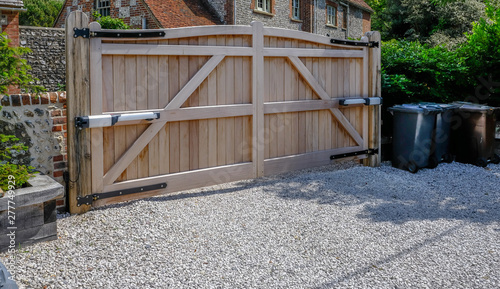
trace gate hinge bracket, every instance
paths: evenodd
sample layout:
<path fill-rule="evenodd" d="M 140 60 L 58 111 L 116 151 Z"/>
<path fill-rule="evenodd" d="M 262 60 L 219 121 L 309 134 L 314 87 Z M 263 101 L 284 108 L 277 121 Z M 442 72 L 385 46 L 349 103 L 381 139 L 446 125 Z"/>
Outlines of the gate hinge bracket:
<path fill-rule="evenodd" d="M 84 38 L 90 38 L 90 29 L 88 28 L 82 28 L 80 29 L 75 27 L 73 30 L 74 30 L 74 38 L 76 38 L 80 36 Z"/>
<path fill-rule="evenodd" d="M 336 39 L 332 39 L 331 38 L 330 43 L 334 44 L 338 44 L 345 45 L 362 47 L 377 48 L 380 46 L 378 41 L 374 41 L 366 42 L 360 41 L 344 40 Z"/>
<path fill-rule="evenodd" d="M 146 186 L 140 187 L 127 189 L 108 192 L 104 193 L 88 195 L 83 197 L 77 197 L 77 206 L 86 205 L 91 205 L 93 201 L 98 201 L 96 200 L 102 199 L 121 196 L 131 194 L 163 189 L 167 187 L 167 183 L 162 183 Z"/>
<path fill-rule="evenodd" d="M 378 154 L 379 150 L 378 148 L 373 148 L 375 149 L 371 149 L 360 151 L 355 152 L 340 154 L 336 155 L 332 155 L 330 156 L 330 160 L 334 160 L 344 158 L 361 155 L 373 155 Z"/>

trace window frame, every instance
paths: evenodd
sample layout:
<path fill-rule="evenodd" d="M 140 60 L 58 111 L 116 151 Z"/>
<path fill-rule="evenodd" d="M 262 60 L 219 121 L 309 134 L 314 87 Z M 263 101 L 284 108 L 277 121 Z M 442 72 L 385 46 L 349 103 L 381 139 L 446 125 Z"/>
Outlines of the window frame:
<path fill-rule="evenodd" d="M 256 9 L 263 12 L 270 13 L 271 13 L 271 0 L 254 0 L 257 2 Z M 260 7 L 260 4 L 262 4 L 262 7 Z"/>
<path fill-rule="evenodd" d="M 300 0 L 292 0 L 292 6 L 291 4 L 292 14 L 292 19 L 296 20 L 300 20 Z"/>
<path fill-rule="evenodd" d="M 337 26 L 337 7 L 327 4 L 326 7 L 326 17 L 327 15 L 326 23 L 327 25 L 336 26 Z M 331 9 L 333 13 L 331 14 L 330 15 L 330 11 Z M 332 21 L 330 21 L 330 17 L 332 17 Z"/>
<path fill-rule="evenodd" d="M 107 16 L 111 16 L 111 0 L 96 0 L 96 11 L 103 17 Z M 108 6 L 104 6 L 103 4 L 108 4 Z M 104 13 L 102 12 L 105 11 Z M 103 6 L 101 6 L 102 4 Z"/>

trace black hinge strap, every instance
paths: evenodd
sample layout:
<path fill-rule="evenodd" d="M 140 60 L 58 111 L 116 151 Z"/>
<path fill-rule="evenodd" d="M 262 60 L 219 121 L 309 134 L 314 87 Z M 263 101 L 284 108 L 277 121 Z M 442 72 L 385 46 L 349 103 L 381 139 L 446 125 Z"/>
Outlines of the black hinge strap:
<path fill-rule="evenodd" d="M 134 188 L 115 191 L 103 193 L 98 194 L 88 195 L 84 197 L 77 197 L 77 206 L 86 205 L 91 205 L 93 201 L 98 201 L 96 200 L 114 197 L 143 192 L 156 190 L 163 189 L 167 187 L 167 182 L 158 184 L 146 186 Z"/>
<path fill-rule="evenodd" d="M 379 42 L 377 41 L 364 42 L 360 41 L 344 40 L 335 39 L 331 39 L 330 42 L 333 44 L 337 44 L 353 46 L 365 47 L 374 48 L 376 47 L 377 49 L 379 46 Z"/>
<path fill-rule="evenodd" d="M 121 38 L 146 38 L 165 37 L 165 32 L 163 31 L 133 31 L 134 30 L 128 31 L 122 31 L 118 32 L 110 31 L 94 31 L 90 32 L 89 28 L 84 28 L 80 29 L 75 27 L 74 30 L 74 37 L 76 38 L 80 36 L 84 38 L 95 37 Z"/>
<path fill-rule="evenodd" d="M 336 155 L 332 155 L 330 156 L 330 160 L 332 160 L 344 158 L 361 155 L 373 155 L 378 154 L 379 150 L 378 148 L 374 148 L 376 149 L 371 149 L 360 151 L 348 153 L 340 154 Z"/>

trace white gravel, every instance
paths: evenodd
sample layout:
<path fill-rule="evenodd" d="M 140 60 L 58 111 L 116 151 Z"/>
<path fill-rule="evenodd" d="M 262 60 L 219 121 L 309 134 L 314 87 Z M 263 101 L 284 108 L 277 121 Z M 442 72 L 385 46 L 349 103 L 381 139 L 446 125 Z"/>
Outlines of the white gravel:
<path fill-rule="evenodd" d="M 16 255 L 15 277 L 21 288 L 500 288 L 500 165 L 491 165 L 486 169 L 457 163 L 443 164 L 433 170 L 423 169 L 414 175 L 385 164 L 379 168 L 371 168 L 345 163 L 273 177 L 233 183 L 116 205 L 92 211 L 83 215 L 66 217 L 58 220 L 58 240 L 22 248 Z M 0 258 L 4 264 L 9 256 L 3 252 Z"/>

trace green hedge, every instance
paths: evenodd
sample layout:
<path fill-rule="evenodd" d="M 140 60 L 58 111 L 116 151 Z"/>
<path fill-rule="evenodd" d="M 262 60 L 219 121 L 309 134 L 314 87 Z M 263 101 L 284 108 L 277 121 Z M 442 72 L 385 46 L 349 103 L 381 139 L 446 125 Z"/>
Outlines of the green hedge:
<path fill-rule="evenodd" d="M 500 106 L 500 9 L 496 9 L 491 5 L 487 4 L 486 13 L 487 17 L 473 24 L 473 32 L 467 36 L 467 42 L 454 50 L 449 50 L 443 46 L 433 47 L 424 44 L 402 40 L 393 40 L 383 43 L 382 50 L 382 91 L 387 105 L 420 101 L 448 102 L 458 100 L 466 100 Z"/>

